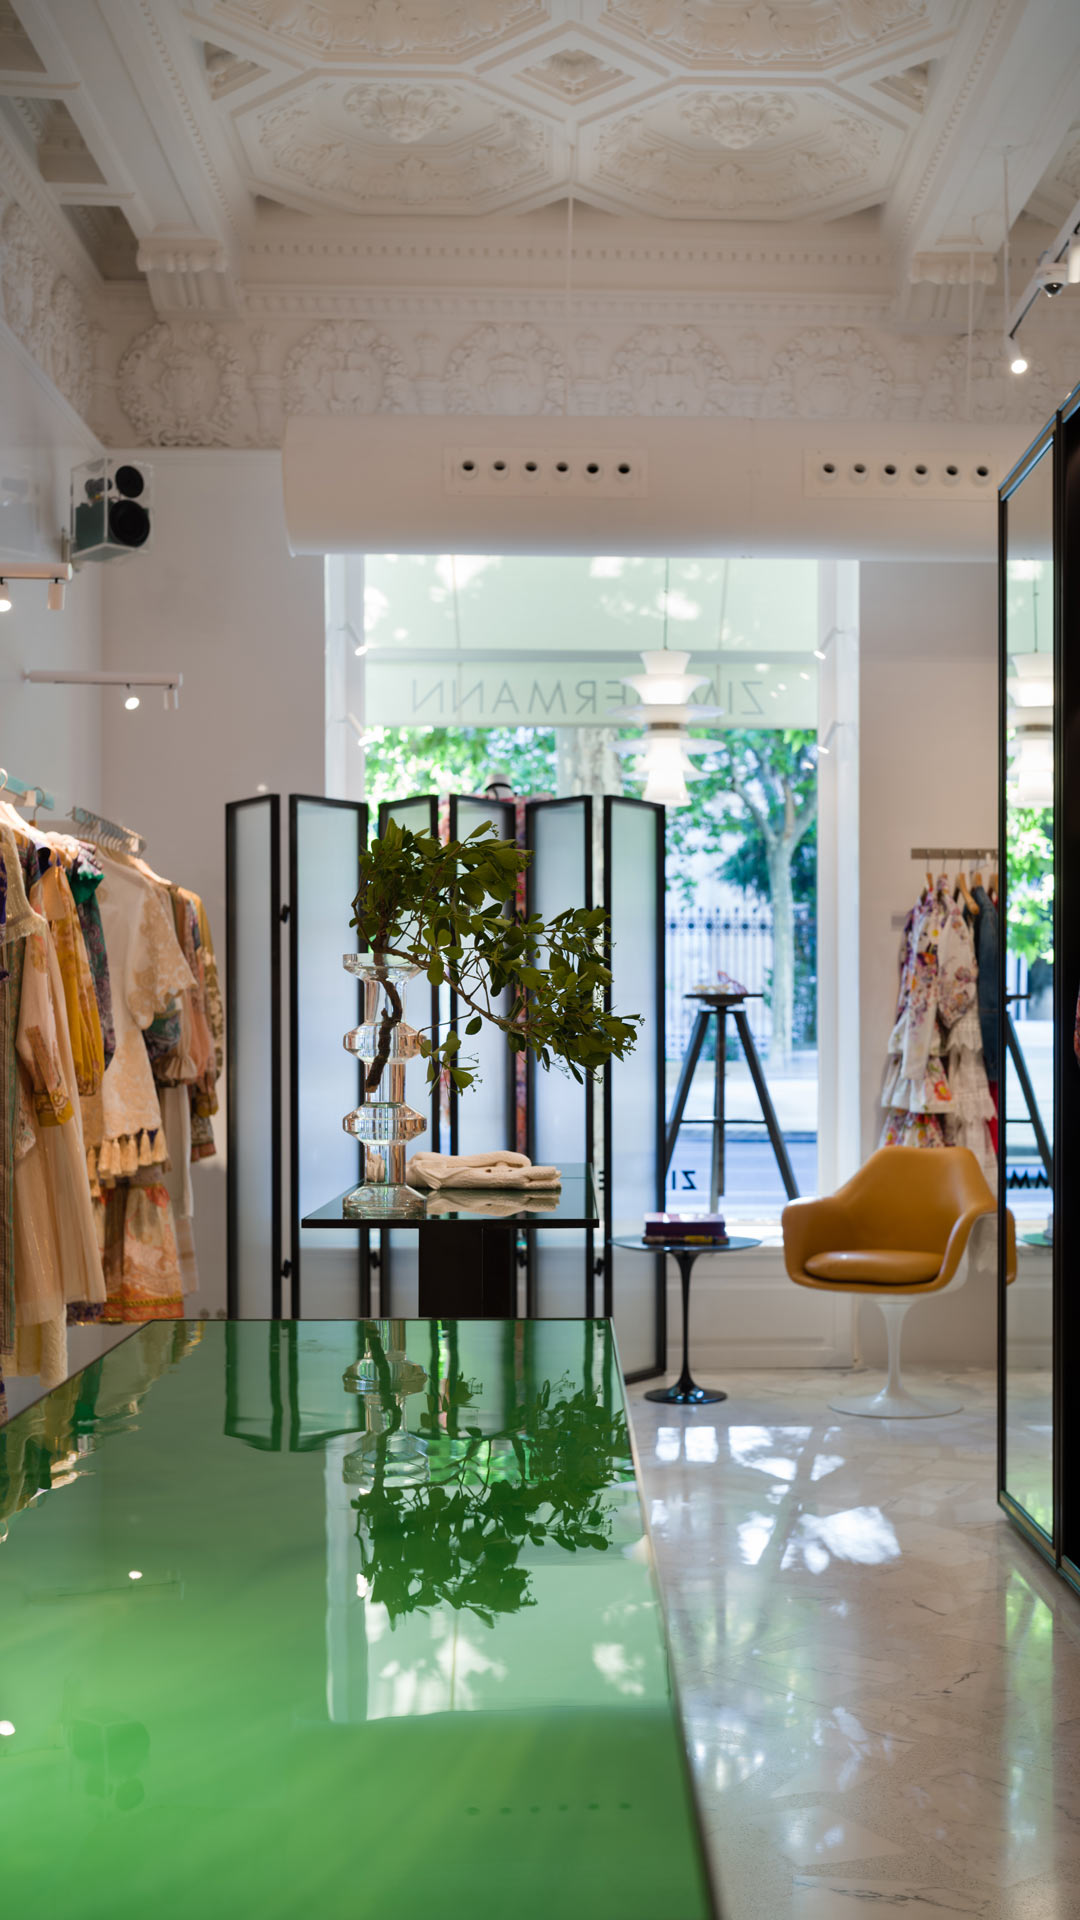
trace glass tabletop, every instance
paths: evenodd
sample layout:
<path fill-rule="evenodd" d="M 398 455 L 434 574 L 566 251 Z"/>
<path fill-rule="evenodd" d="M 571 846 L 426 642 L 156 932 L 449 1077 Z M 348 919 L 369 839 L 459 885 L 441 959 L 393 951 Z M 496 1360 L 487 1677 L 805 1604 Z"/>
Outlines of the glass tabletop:
<path fill-rule="evenodd" d="M 618 1236 L 611 1243 L 625 1249 L 656 1252 L 675 1253 L 689 1251 L 698 1254 L 740 1251 L 759 1247 L 763 1244 L 759 1239 L 731 1236 L 721 1243 L 702 1240 L 648 1240 L 641 1236 Z"/>
<path fill-rule="evenodd" d="M 522 1189 L 466 1188 L 444 1188 L 428 1192 L 426 1211 L 417 1217 L 389 1218 L 383 1213 L 346 1208 L 350 1188 L 303 1218 L 303 1228 L 340 1228 L 344 1226 L 381 1226 L 402 1230 L 435 1224 L 504 1225 L 509 1227 L 596 1228 L 600 1222 L 592 1168 L 583 1162 L 563 1166 L 561 1188 L 530 1193 Z"/>
<path fill-rule="evenodd" d="M 185 1322 L 149 1325 L 0 1430 L 0 1784 L 4 1814 L 4 1898 L 15 1915 L 78 1914 L 81 1920 L 187 1920 L 198 1912 L 268 1920 L 374 1917 L 545 1920 L 560 1910 L 604 1920 L 708 1920 L 710 1900 L 609 1324 L 594 1321 Z"/>

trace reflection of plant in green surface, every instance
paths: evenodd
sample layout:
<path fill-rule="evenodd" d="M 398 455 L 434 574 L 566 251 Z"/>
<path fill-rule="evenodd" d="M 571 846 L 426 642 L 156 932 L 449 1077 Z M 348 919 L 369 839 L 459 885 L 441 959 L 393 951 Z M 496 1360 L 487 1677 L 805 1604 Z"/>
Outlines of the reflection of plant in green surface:
<path fill-rule="evenodd" d="M 1008 902 L 1008 935 L 1010 951 L 1020 955 L 1031 965 L 1040 960 L 1053 961 L 1053 814 L 1050 808 L 1015 807 L 1010 805 L 1007 813 Z"/>
<path fill-rule="evenodd" d="M 608 1411 L 596 1389 L 586 1388 L 557 1397 L 549 1380 L 514 1407 L 499 1433 L 485 1435 L 478 1426 L 465 1424 L 453 1448 L 447 1447 L 439 1411 L 468 1412 L 475 1389 L 452 1379 L 429 1392 L 427 1413 L 420 1417 L 431 1447 L 431 1483 L 423 1486 L 388 1486 L 385 1475 L 391 1433 L 378 1435 L 371 1488 L 353 1502 L 369 1598 L 386 1607 L 392 1624 L 408 1613 L 444 1605 L 472 1612 L 490 1628 L 497 1616 L 533 1605 L 528 1570 L 517 1565 L 525 1541 L 538 1548 L 552 1542 L 566 1552 L 606 1550 L 611 1540 L 613 1503 L 602 1497 L 617 1481 L 633 1477 L 625 1415 Z"/>

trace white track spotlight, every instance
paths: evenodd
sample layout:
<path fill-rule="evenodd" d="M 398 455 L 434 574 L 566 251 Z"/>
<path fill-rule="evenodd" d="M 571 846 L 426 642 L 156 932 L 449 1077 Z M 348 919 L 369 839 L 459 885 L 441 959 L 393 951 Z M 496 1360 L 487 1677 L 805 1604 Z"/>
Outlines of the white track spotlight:
<path fill-rule="evenodd" d="M 4 579 L 0 577 L 0 613 L 4 613 L 11 610 L 12 606 L 12 601 L 10 596 L 10 592 Z"/>
<path fill-rule="evenodd" d="M 124 705 L 126 710 L 133 711 L 139 708 L 140 704 L 140 699 L 138 695 L 132 692 L 130 686 L 128 686 Z"/>
<path fill-rule="evenodd" d="M 53 578 L 48 585 L 47 594 L 47 610 L 52 611 L 64 611 L 66 589 L 65 582 L 60 578 Z"/>

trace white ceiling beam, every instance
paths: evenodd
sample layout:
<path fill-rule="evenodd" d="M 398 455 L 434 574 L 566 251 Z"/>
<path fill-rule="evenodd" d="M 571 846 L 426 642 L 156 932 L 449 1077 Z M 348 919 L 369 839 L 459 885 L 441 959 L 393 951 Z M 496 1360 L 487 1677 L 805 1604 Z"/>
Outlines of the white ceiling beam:
<path fill-rule="evenodd" d="M 1015 218 L 1033 192 L 1080 109 L 1080 3 L 1076 0 L 988 0 L 968 7 L 952 47 L 935 78 L 924 121 L 898 173 L 885 216 L 885 232 L 896 248 L 901 281 L 908 280 L 916 256 L 941 251 L 958 252 L 973 244 L 978 253 L 997 252 L 1004 239 L 1002 156 L 1009 149 L 1010 209 Z"/>

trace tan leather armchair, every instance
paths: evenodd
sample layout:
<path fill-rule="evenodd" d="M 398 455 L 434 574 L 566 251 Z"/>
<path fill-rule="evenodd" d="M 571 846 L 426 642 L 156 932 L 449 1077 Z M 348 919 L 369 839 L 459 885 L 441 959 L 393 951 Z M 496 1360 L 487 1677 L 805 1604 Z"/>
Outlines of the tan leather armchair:
<path fill-rule="evenodd" d="M 900 1335 L 904 1317 L 916 1297 L 963 1284 L 970 1271 L 970 1242 L 974 1224 L 998 1206 L 974 1155 L 965 1148 L 925 1149 L 889 1147 L 878 1150 L 836 1194 L 822 1199 L 791 1202 L 782 1215 L 785 1261 L 789 1276 L 795 1283 L 813 1288 L 874 1296 L 883 1310 L 887 1329 L 889 1378 L 880 1394 L 829 1402 L 838 1411 L 892 1417 L 921 1417 L 960 1410 L 955 1403 L 932 1403 L 907 1393 L 900 1371 Z M 1007 1280 L 1016 1278 L 1015 1224 L 1011 1213 L 1006 1213 Z"/>

